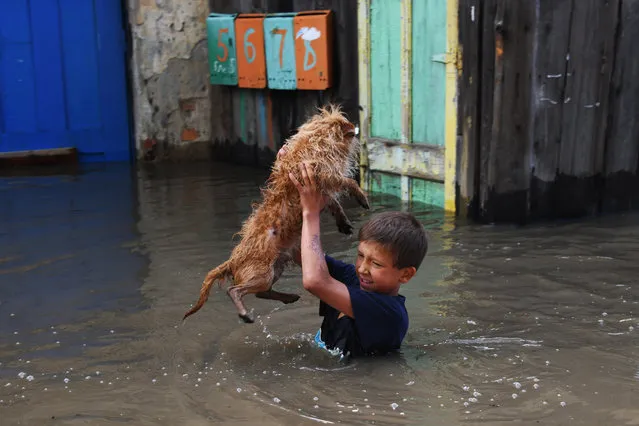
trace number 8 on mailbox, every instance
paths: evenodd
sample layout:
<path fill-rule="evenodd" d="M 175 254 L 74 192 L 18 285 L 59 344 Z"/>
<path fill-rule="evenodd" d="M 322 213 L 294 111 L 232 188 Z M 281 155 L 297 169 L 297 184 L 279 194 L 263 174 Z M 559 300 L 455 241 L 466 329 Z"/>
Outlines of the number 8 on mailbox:
<path fill-rule="evenodd" d="M 332 83 L 332 14 L 329 10 L 299 12 L 294 19 L 296 68 L 297 89 L 322 90 L 329 88 Z"/>

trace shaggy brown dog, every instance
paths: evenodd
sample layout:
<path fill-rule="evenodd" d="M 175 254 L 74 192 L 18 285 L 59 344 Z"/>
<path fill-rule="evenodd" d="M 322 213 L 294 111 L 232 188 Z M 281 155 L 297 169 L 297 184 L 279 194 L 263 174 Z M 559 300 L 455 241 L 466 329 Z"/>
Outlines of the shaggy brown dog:
<path fill-rule="evenodd" d="M 302 215 L 298 192 L 289 177 L 289 172 L 299 175 L 299 164 L 305 161 L 312 164 L 318 186 L 327 198 L 326 206 L 335 218 L 339 231 L 346 234 L 352 233 L 352 226 L 339 202 L 339 197 L 345 193 L 355 197 L 359 204 L 365 208 L 369 208 L 367 197 L 351 177 L 357 165 L 359 142 L 355 135 L 355 127 L 343 115 L 338 108 L 332 106 L 327 109 L 322 109 L 299 128 L 297 133 L 286 142 L 286 155 L 277 158 L 262 193 L 262 202 L 253 205 L 253 212 L 244 223 L 240 232 L 241 240 L 233 250 L 229 259 L 208 273 L 203 283 L 197 303 L 184 315 L 184 319 L 199 310 L 207 300 L 213 283 L 219 280 L 221 285 L 226 278 L 232 278 L 232 283 L 226 292 L 237 308 L 240 318 L 249 323 L 254 322 L 248 315 L 242 299 L 246 294 L 254 294 L 258 297 L 292 304 L 299 299 L 298 295 L 277 292 L 271 289 L 291 260 L 294 247 L 298 245 L 301 237 Z"/>

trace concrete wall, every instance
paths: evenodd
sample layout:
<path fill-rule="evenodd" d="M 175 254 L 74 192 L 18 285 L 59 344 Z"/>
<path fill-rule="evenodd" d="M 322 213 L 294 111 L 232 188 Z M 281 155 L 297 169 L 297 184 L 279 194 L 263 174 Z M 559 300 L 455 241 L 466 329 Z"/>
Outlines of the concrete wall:
<path fill-rule="evenodd" d="M 206 18 L 209 12 L 207 0 L 127 0 L 128 16 L 132 49 L 130 68 L 133 94 L 132 103 L 136 145 L 138 158 L 147 160 L 172 159 L 205 159 L 209 157 L 211 134 L 211 104 L 209 96 L 207 42 L 206 35 Z"/>

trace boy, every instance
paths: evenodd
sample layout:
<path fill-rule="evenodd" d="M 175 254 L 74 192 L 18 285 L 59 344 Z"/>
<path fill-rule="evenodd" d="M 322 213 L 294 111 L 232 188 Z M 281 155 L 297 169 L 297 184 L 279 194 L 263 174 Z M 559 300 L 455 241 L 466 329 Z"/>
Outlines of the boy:
<path fill-rule="evenodd" d="M 316 343 L 334 353 L 341 353 L 344 358 L 387 353 L 399 349 L 408 328 L 408 315 L 404 304 L 405 298 L 399 294 L 400 286 L 408 282 L 415 274 L 427 252 L 427 241 L 425 229 L 411 214 L 400 212 L 390 212 L 379 214 L 363 225 L 359 233 L 359 243 L 356 265 L 349 265 L 324 254 L 320 240 L 320 213 L 326 202 L 316 188 L 312 169 L 306 164 L 300 165 L 301 181 L 297 180 L 293 174 L 288 175 L 299 191 L 303 214 L 303 221 L 301 243 L 301 262 L 304 288 L 320 299 L 320 315 L 324 317 L 321 327 L 316 336 Z"/>

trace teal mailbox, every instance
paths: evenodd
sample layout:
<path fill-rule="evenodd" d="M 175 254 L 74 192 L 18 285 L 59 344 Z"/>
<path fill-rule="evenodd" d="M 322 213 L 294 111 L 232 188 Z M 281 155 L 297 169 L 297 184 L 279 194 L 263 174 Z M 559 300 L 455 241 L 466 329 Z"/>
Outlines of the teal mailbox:
<path fill-rule="evenodd" d="M 210 79 L 211 84 L 218 85 L 237 85 L 238 81 L 237 62 L 236 57 L 235 24 L 235 18 L 237 14 L 227 14 L 211 13 L 207 18 L 208 55 L 209 57 Z"/>
<path fill-rule="evenodd" d="M 267 15 L 263 22 L 268 87 L 272 89 L 295 90 L 297 85 L 296 69 L 294 25 L 293 20 L 297 13 L 276 13 Z"/>

